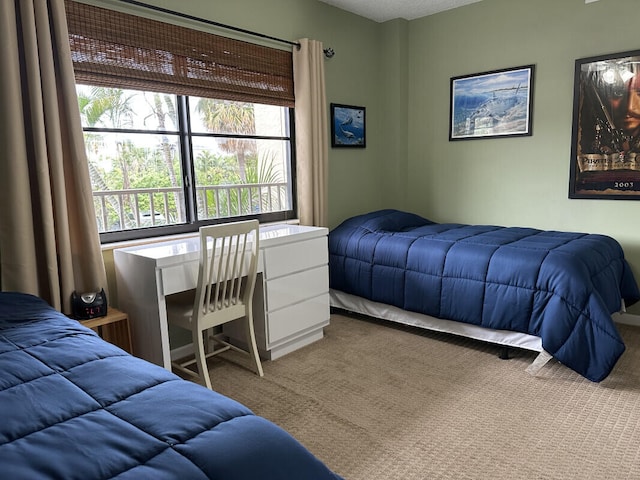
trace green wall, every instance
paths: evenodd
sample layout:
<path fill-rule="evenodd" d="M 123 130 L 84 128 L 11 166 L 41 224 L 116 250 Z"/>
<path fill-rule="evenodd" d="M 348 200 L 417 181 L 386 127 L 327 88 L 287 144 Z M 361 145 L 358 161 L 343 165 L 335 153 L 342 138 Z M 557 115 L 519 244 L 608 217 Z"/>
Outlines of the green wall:
<path fill-rule="evenodd" d="M 568 194 L 573 102 L 574 63 L 577 58 L 640 49 L 637 22 L 637 0 L 603 0 L 588 4 L 581 0 L 484 0 L 475 4 L 409 22 L 409 100 L 408 104 L 409 132 L 407 180 L 408 208 L 436 221 L 526 226 L 608 234 L 621 242 L 635 274 L 640 280 L 640 202 L 613 200 L 569 200 Z M 507 139 L 489 139 L 448 142 L 448 129 L 450 77 L 516 66 L 536 64 L 532 136 Z"/>

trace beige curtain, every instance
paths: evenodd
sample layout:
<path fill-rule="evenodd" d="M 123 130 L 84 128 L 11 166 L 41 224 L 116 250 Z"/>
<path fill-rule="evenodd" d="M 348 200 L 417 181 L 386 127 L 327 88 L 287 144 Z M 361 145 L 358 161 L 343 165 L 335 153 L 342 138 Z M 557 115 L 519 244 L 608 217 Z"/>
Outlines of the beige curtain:
<path fill-rule="evenodd" d="M 297 192 L 299 216 L 302 225 L 328 226 L 328 144 L 329 140 L 327 110 L 324 75 L 324 55 L 322 42 L 302 38 L 299 42 L 301 46 L 293 49 L 293 64 L 295 97 L 296 137 Z"/>
<path fill-rule="evenodd" d="M 19 291 L 38 295 L 63 312 L 70 313 L 70 298 L 73 291 L 92 291 L 107 286 L 106 277 L 93 205 L 91 188 L 76 95 L 63 0 L 0 0 L 0 158 L 0 286 L 3 291 Z"/>

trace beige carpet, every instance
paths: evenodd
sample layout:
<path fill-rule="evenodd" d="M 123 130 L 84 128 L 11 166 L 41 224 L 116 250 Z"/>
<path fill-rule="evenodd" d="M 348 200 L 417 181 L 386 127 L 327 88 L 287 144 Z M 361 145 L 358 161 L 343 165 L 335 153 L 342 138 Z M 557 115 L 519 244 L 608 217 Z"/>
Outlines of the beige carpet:
<path fill-rule="evenodd" d="M 211 372 L 214 389 L 237 400 L 289 431 L 333 470 L 348 480 L 475 479 L 581 479 L 640 479 L 640 327 L 619 326 L 628 348 L 610 376 L 600 384 L 594 384 L 553 360 L 535 378 L 524 371 L 536 355 L 532 352 L 514 351 L 510 360 L 499 360 L 496 346 L 436 333 L 420 333 L 370 321 L 333 314 L 323 340 L 271 362 L 264 362 L 265 378 L 259 378 L 247 370 L 218 359 L 211 361 Z"/>

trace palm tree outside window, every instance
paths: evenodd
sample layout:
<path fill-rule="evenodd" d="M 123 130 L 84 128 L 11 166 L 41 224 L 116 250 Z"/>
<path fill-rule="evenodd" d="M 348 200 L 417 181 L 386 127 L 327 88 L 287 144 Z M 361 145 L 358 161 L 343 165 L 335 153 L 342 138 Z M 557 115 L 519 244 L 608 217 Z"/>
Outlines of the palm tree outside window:
<path fill-rule="evenodd" d="M 294 161 L 292 151 L 292 109 L 270 105 L 84 85 L 77 85 L 78 103 L 82 120 L 92 185 L 96 221 L 103 242 L 146 237 L 197 230 L 200 225 L 247 218 L 258 218 L 261 222 L 294 219 Z"/>

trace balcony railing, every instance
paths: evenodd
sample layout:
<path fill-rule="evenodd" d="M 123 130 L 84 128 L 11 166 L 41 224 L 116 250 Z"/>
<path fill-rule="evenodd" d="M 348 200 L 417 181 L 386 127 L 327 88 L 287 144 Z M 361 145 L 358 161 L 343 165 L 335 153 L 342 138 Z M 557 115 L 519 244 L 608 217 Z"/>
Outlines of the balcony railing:
<path fill-rule="evenodd" d="M 186 222 L 184 193 L 181 187 L 166 187 L 100 191 L 93 192 L 95 210 L 99 233 L 155 226 L 180 224 Z M 198 219 L 213 219 L 283 211 L 291 208 L 289 189 L 287 183 L 269 183 L 267 184 L 246 184 L 215 186 L 196 186 L 196 198 Z"/>

